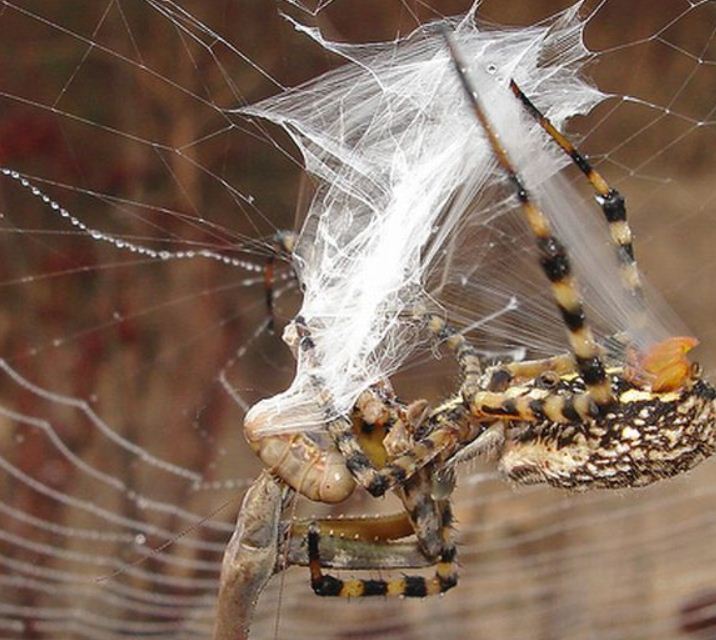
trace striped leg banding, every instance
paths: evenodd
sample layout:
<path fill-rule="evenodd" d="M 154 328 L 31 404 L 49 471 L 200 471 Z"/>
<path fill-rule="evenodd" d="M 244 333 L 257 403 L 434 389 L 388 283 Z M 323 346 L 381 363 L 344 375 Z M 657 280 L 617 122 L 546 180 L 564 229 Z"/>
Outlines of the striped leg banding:
<path fill-rule="evenodd" d="M 446 39 L 456 71 L 463 87 L 467 100 L 489 143 L 495 158 L 515 192 L 524 216 L 535 239 L 543 271 L 550 283 L 554 299 L 563 319 L 578 368 L 590 395 L 600 408 L 613 405 L 614 397 L 599 354 L 599 349 L 586 319 L 582 300 L 571 267 L 567 249 L 553 233 L 548 219 L 532 199 L 492 123 L 489 119 L 467 74 L 466 67 L 454 42 L 446 32 Z"/>
<path fill-rule="evenodd" d="M 509 84 L 513 93 L 523 105 L 525 109 L 553 140 L 572 160 L 585 176 L 596 192 L 596 199 L 602 210 L 609 227 L 611 238 L 616 246 L 620 263 L 621 275 L 624 285 L 638 297 L 643 297 L 642 286 L 633 250 L 633 236 L 627 219 L 625 198 L 615 189 L 610 187 L 603 177 L 580 152 L 574 145 L 534 104 L 522 91 L 513 79 Z"/>
<path fill-rule="evenodd" d="M 374 596 L 397 597 L 424 597 L 443 593 L 454 587 L 458 580 L 455 545 L 448 542 L 443 549 L 438 560 L 434 577 L 430 578 L 419 576 L 405 576 L 388 580 L 362 579 L 343 580 L 323 573 L 320 566 L 320 556 L 319 551 L 320 531 L 318 526 L 314 523 L 309 526 L 307 537 L 310 575 L 312 588 L 317 595 L 327 597 L 356 598 Z"/>

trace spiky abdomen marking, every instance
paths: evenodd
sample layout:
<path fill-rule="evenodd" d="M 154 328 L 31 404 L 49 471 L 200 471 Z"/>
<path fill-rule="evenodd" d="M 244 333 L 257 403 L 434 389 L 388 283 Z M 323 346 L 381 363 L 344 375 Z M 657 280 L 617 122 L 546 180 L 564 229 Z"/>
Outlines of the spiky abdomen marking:
<path fill-rule="evenodd" d="M 572 489 L 639 487 L 681 473 L 692 468 L 713 451 L 714 443 L 704 440 L 703 433 L 710 430 L 716 415 L 707 387 L 696 386 L 676 392 L 659 394 L 624 386 L 624 381 L 620 380 L 623 389 L 613 410 L 599 418 L 582 424 L 562 425 L 547 421 L 536 423 L 515 422 L 508 427 L 506 443 L 500 461 L 500 470 L 518 484 L 546 483 L 556 487 Z"/>

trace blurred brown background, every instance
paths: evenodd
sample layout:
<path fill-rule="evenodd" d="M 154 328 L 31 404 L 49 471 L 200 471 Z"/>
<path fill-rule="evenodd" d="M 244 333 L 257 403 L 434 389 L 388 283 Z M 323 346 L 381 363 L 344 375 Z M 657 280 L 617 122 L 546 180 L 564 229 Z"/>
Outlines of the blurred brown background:
<path fill-rule="evenodd" d="M 223 369 L 248 403 L 283 388 L 291 377 L 291 359 L 275 335 L 250 336 L 265 318 L 261 276 L 206 260 L 150 260 L 93 240 L 65 223 L 9 178 L 0 181 L 0 354 L 16 372 L 46 390 L 83 399 L 114 430 L 159 458 L 192 470 L 205 480 L 199 489 L 110 440 L 81 408 L 39 394 L 5 373 L 0 380 L 0 635 L 11 638 L 207 637 L 221 547 L 230 532 L 242 489 L 260 468 L 241 440 L 242 413 L 216 379 Z M 176 250 L 206 247 L 260 266 L 270 250 L 266 241 L 275 230 L 294 227 L 302 176 L 296 152 L 280 130 L 247 122 L 226 111 L 297 84 L 341 63 L 297 32 L 278 14 L 283 10 L 341 42 L 387 41 L 434 17 L 465 11 L 471 3 L 445 0 L 333 0 L 314 15 L 279 1 L 89 2 L 16 1 L 0 3 L 0 164 L 34 177 L 33 182 L 89 226 L 154 248 Z M 464 583 L 446 598 L 420 602 L 333 603 L 312 597 L 305 572 L 295 569 L 275 580 L 259 611 L 255 637 L 416 638 L 422 637 L 561 638 L 714 638 L 715 578 L 713 464 L 706 464 L 688 477 L 636 493 L 571 496 L 544 489 L 514 491 L 498 480 L 481 479 L 479 468 L 466 473 L 457 499 Z M 713 124 L 716 101 L 716 7 L 707 2 L 610 0 L 585 6 L 600 9 L 586 28 L 587 46 L 604 53 L 589 69 L 599 88 L 645 102 L 611 100 L 572 127 L 606 175 L 628 196 L 639 258 L 646 273 L 703 341 L 698 356 L 710 370 L 716 362 L 714 315 L 714 131 Z M 483 20 L 514 25 L 532 24 L 571 4 L 549 0 L 486 0 L 479 11 Z M 112 580 L 94 581 L 208 517 L 166 550 Z M 448 393 L 457 382 L 448 376 L 436 386 L 430 368 L 407 378 L 415 396 Z M 346 510 L 368 513 L 391 506 L 359 497 Z M 289 292 L 277 308 L 285 321 L 297 302 Z M 76 458 L 72 459 L 48 436 L 49 427 Z M 87 473 L 78 460 L 105 474 L 104 480 Z M 243 345 L 247 354 L 226 367 Z M 202 31 L 191 16 L 216 32 Z"/>

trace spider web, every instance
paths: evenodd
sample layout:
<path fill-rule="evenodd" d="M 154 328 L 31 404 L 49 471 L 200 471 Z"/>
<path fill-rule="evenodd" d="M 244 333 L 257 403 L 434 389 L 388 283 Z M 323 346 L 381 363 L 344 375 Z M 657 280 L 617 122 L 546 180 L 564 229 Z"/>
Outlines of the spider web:
<path fill-rule="evenodd" d="M 241 438 L 242 407 L 287 387 L 294 372 L 290 355 L 277 337 L 267 333 L 262 270 L 276 230 L 296 227 L 294 212 L 302 190 L 298 153 L 280 130 L 240 116 L 233 110 L 301 83 L 340 64 L 278 14 L 284 10 L 304 24 L 318 24 L 329 38 L 347 42 L 390 41 L 425 21 L 468 10 L 468 2 L 223 2 L 109 1 L 102 3 L 1 2 L 0 19 L 5 72 L 0 83 L 0 165 L 8 170 L 0 183 L 0 263 L 2 352 L 0 366 L 0 512 L 0 626 L 4 638 L 208 637 L 211 633 L 214 595 L 221 557 L 243 489 L 260 469 Z M 305 572 L 295 568 L 273 583 L 258 610 L 254 637 L 282 637 L 433 637 L 437 632 L 515 638 L 677 638 L 681 629 L 707 629 L 716 591 L 713 579 L 713 465 L 707 463 L 688 476 L 638 493 L 570 495 L 540 488 L 513 490 L 482 467 L 464 471 L 457 496 L 462 582 L 448 597 L 420 602 L 329 602 L 311 596 Z M 709 2 L 648 3 L 607 0 L 588 22 L 586 44 L 599 54 L 588 72 L 602 92 L 619 95 L 569 126 L 603 173 L 627 196 L 639 260 L 650 280 L 702 341 L 699 357 L 709 371 L 716 360 L 713 324 L 713 135 L 716 14 Z M 403 369 L 399 383 L 405 398 L 438 397 L 454 390 L 456 380 L 447 363 L 422 355 Z M 503 2 L 483 2 L 480 17 L 500 24 L 533 25 L 567 4 Z M 279 267 L 276 284 L 278 327 L 297 309 L 298 299 L 286 268 Z M 370 513 L 396 505 L 359 497 L 345 510 Z M 542 345 L 551 348 L 553 331 L 543 324 Z M 222 378 L 238 391 L 235 399 L 226 394 Z"/>

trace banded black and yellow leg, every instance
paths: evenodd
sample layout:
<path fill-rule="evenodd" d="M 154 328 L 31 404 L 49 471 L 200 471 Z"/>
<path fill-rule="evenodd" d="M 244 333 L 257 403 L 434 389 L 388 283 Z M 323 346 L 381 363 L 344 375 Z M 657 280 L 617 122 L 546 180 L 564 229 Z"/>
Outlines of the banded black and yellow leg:
<path fill-rule="evenodd" d="M 546 392 L 541 398 L 530 395 L 515 396 L 506 392 L 479 391 L 464 399 L 469 403 L 472 414 L 477 417 L 511 419 L 524 421 L 547 420 L 556 423 L 578 423 L 599 416 L 600 410 L 598 405 L 590 393 L 572 394 L 557 394 Z"/>
<path fill-rule="evenodd" d="M 450 425 L 430 425 L 423 436 L 416 438 L 409 450 L 393 459 L 387 464 L 387 455 L 380 436 L 377 441 L 369 436 L 362 436 L 354 421 L 344 417 L 336 417 L 325 388 L 319 379 L 314 379 L 314 385 L 324 407 L 328 432 L 345 461 L 346 466 L 356 481 L 375 497 L 381 496 L 394 487 L 400 485 L 430 462 L 443 450 L 456 445 L 459 436 Z M 393 426 L 401 420 L 410 420 L 410 407 L 405 407 L 404 416 L 400 416 L 396 402 L 391 403 L 389 398 L 380 396 L 380 388 L 365 391 L 355 404 L 359 412 L 356 417 L 382 429 L 391 422 Z M 294 321 L 299 338 L 299 350 L 308 357 L 312 357 L 313 345 L 310 333 L 302 318 L 298 317 Z M 439 429 L 432 429 L 436 426 L 444 426 Z"/>
<path fill-rule="evenodd" d="M 378 470 L 383 461 L 373 458 L 362 448 L 354 430 L 354 422 L 345 416 L 337 415 L 332 398 L 325 382 L 317 374 L 312 374 L 310 378 L 316 393 L 316 398 L 323 411 L 323 417 L 328 432 L 343 458 L 347 468 L 358 484 L 366 488 L 373 493 L 371 487 L 383 488 L 385 483 Z M 301 316 L 297 316 L 293 322 L 298 340 L 298 353 L 300 358 L 304 358 L 310 362 L 315 359 L 315 345 L 305 321 Z M 373 495 L 383 495 L 388 487 L 379 492 Z M 379 446 L 376 450 L 379 454 L 383 447 Z"/>
<path fill-rule="evenodd" d="M 551 376 L 559 376 L 575 372 L 576 364 L 572 354 L 567 353 L 558 356 L 542 359 L 508 363 L 491 369 L 488 390 L 494 392 L 504 391 L 515 381 L 532 380 L 544 376 L 543 386 L 548 389 Z"/>
<path fill-rule="evenodd" d="M 375 496 L 381 496 L 395 484 L 386 483 L 385 476 L 367 453 L 363 450 L 355 433 L 353 423 L 349 420 L 344 418 L 334 419 L 328 421 L 327 428 L 328 432 L 345 461 L 346 466 L 357 482 Z"/>
<path fill-rule="evenodd" d="M 589 395 L 600 408 L 611 406 L 614 402 L 611 386 L 601 359 L 598 347 L 586 320 L 582 301 L 572 274 L 567 249 L 552 233 L 551 227 L 545 215 L 532 200 L 480 103 L 479 99 L 467 76 L 464 64 L 450 36 L 446 32 L 446 39 L 458 74 L 472 109 L 488 140 L 497 161 L 513 186 L 524 215 L 535 238 L 543 271 L 551 283 L 552 292 L 568 332 L 569 341 L 576 360 L 577 368 L 587 388 Z"/>
<path fill-rule="evenodd" d="M 610 187 L 608 183 L 563 133 L 556 128 L 553 124 L 532 102 L 522 91 L 513 79 L 509 85 L 513 92 L 529 113 L 584 174 L 596 192 L 596 198 L 608 223 L 613 242 L 617 245 L 623 281 L 626 287 L 639 298 L 643 296 L 642 287 L 633 249 L 633 236 L 627 220 L 625 198 L 615 189 Z"/>
<path fill-rule="evenodd" d="M 376 497 L 384 495 L 387 491 L 403 483 L 447 449 L 453 450 L 461 440 L 469 436 L 473 425 L 465 417 L 466 411 L 460 397 L 451 400 L 453 407 L 440 407 L 426 418 L 410 448 L 400 455 L 389 458 L 382 444 L 358 434 L 354 422 L 344 417 L 333 418 L 330 408 L 325 407 L 326 427 L 328 432 L 344 460 L 347 468 L 358 483 Z M 412 405 L 405 408 L 406 417 L 410 415 Z M 465 424 L 452 424 L 452 417 Z M 386 412 L 391 413 L 392 407 L 386 407 Z M 318 380 L 315 387 L 320 388 Z"/>
<path fill-rule="evenodd" d="M 572 354 L 567 353 L 543 359 L 509 363 L 503 366 L 511 373 L 514 379 L 524 380 L 533 379 L 547 372 L 552 372 L 558 375 L 562 375 L 575 372 L 576 368 L 576 364 Z"/>
<path fill-rule="evenodd" d="M 454 355 L 460 369 L 464 385 L 476 388 L 482 371 L 481 360 L 476 350 L 458 330 L 450 325 L 441 317 L 433 313 L 426 313 L 422 315 L 430 331 L 437 337 L 440 342 L 445 344 Z"/>
<path fill-rule="evenodd" d="M 402 483 L 446 450 L 453 451 L 462 440 L 474 438 L 473 429 L 480 429 L 480 425 L 474 425 L 468 416 L 461 398 L 457 397 L 448 402 L 453 406 L 443 406 L 432 412 L 416 432 L 416 436 L 412 447 L 401 455 L 388 459 L 383 447 L 362 446 L 353 421 L 343 416 L 337 416 L 331 398 L 324 382 L 314 375 L 313 383 L 318 401 L 323 408 L 326 428 L 345 462 L 347 468 L 358 483 L 376 497 L 384 495 L 387 491 Z M 304 320 L 298 316 L 294 321 L 297 338 L 299 357 L 314 358 L 314 344 Z M 383 407 L 389 415 L 396 413 L 396 407 L 383 402 Z M 409 419 L 411 406 L 405 408 L 405 418 Z M 364 393 L 378 393 L 375 389 Z M 376 404 L 372 401 L 366 404 Z"/>
<path fill-rule="evenodd" d="M 455 545 L 452 539 L 452 516 L 449 504 L 446 501 L 443 511 L 443 530 L 444 542 L 437 561 L 435 575 L 431 578 L 420 576 L 404 576 L 387 580 L 381 579 L 351 579 L 345 580 L 323 573 L 321 567 L 320 550 L 320 528 L 315 522 L 309 526 L 307 536 L 308 556 L 312 587 L 316 595 L 334 597 L 365 597 L 372 596 L 423 597 L 444 593 L 456 585 L 458 580 Z"/>
<path fill-rule="evenodd" d="M 463 397 L 470 407 L 472 414 L 478 417 L 496 417 L 528 421 L 548 419 L 554 422 L 563 423 L 581 421 L 597 415 L 599 410 L 589 394 L 549 394 L 559 384 L 561 376 L 576 372 L 576 363 L 572 354 L 568 353 L 549 358 L 510 363 L 492 368 L 487 390 L 462 390 Z M 515 395 L 515 385 L 525 381 L 533 381 L 533 388 L 545 390 L 543 395 Z"/>
<path fill-rule="evenodd" d="M 366 461 L 357 463 L 359 459 L 352 451 L 353 442 L 357 442 L 355 434 L 342 436 L 335 432 L 340 428 L 348 429 L 345 424 L 331 423 L 329 427 L 341 453 L 347 462 L 351 458 L 352 472 L 359 483 L 374 496 L 381 496 L 394 487 L 402 485 L 415 474 L 436 459 L 445 460 L 453 456 L 460 447 L 472 442 L 490 427 L 489 421 L 475 420 L 462 396 L 458 394 L 431 412 L 421 426 L 411 448 L 400 455 L 389 458 L 384 466 L 367 470 L 362 465 L 372 465 L 371 461 L 363 452 Z"/>
<path fill-rule="evenodd" d="M 419 470 L 401 485 L 397 493 L 402 502 L 420 546 L 427 557 L 432 558 L 438 558 L 444 545 L 443 534 L 443 502 L 433 498 L 434 475 L 432 463 Z M 454 481 L 447 492 L 448 496 L 454 487 Z"/>
<path fill-rule="evenodd" d="M 327 429 L 351 473 L 358 483 L 376 497 L 384 495 L 387 491 L 404 483 L 438 456 L 444 450 L 454 448 L 464 436 L 459 428 L 449 421 L 450 412 L 441 407 L 426 418 L 425 422 L 418 431 L 419 435 L 405 452 L 395 457 L 388 458 L 383 450 L 382 456 L 368 443 L 361 443 L 362 438 L 356 433 L 355 424 L 346 419 L 334 419 L 328 422 Z M 456 414 L 465 412 L 462 404 L 457 398 L 454 402 Z M 438 422 L 433 416 L 439 416 Z"/>

